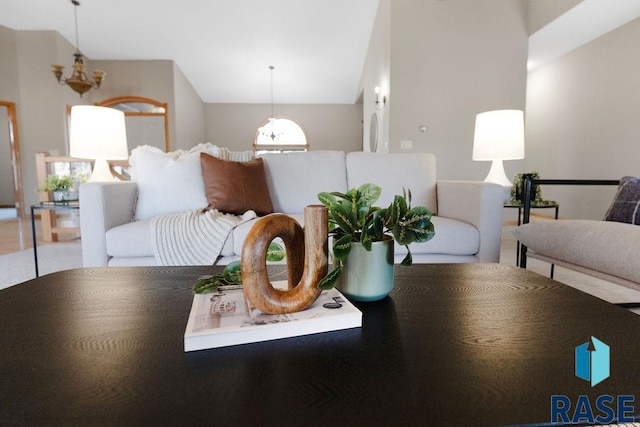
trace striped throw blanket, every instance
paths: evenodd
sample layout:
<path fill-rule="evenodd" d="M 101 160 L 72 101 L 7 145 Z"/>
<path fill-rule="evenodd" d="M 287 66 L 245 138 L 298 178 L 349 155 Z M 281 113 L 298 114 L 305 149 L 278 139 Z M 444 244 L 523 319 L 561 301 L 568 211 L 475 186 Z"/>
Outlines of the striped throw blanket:
<path fill-rule="evenodd" d="M 189 212 L 158 216 L 151 221 L 153 250 L 155 258 L 159 265 L 212 265 L 218 257 L 228 236 L 235 227 L 256 217 L 255 211 L 248 211 L 241 216 L 221 213 L 217 210 L 211 210 L 203 213 L 200 208 Z"/>

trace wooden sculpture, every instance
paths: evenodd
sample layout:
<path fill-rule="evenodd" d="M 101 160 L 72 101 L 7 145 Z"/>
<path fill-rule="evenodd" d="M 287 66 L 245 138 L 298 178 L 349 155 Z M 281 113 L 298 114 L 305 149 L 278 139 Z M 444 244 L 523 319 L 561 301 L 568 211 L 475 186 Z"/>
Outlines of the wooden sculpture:
<path fill-rule="evenodd" d="M 318 205 L 304 207 L 305 232 L 294 219 L 282 214 L 273 214 L 259 219 L 249 232 L 243 245 L 241 266 L 244 294 L 249 305 L 269 314 L 281 314 L 301 311 L 313 304 L 322 291 L 317 288 L 317 284 L 328 272 L 328 228 L 327 207 Z M 281 237 L 285 245 L 288 271 L 288 290 L 275 289 L 270 283 L 267 273 L 266 259 L 268 246 L 275 237 Z"/>

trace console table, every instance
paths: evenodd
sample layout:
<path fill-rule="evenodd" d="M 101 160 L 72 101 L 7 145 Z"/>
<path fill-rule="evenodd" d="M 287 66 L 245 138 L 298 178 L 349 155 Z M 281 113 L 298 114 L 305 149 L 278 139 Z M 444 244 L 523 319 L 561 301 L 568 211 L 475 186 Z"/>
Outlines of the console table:
<path fill-rule="evenodd" d="M 496 264 L 434 264 L 395 268 L 396 287 L 389 297 L 379 302 L 357 304 L 364 314 L 362 328 L 187 353 L 183 352 L 183 337 L 192 299 L 190 288 L 199 276 L 216 271 L 221 267 L 118 267 L 69 270 L 48 275 L 0 291 L 0 425 L 305 425 L 507 425 L 549 422 L 551 395 L 588 396 L 593 403 L 599 395 L 635 394 L 637 417 L 640 399 L 640 317 L 626 310 L 529 271 Z M 594 387 L 574 375 L 574 349 L 594 336 L 609 345 L 611 350 L 611 376 Z"/>

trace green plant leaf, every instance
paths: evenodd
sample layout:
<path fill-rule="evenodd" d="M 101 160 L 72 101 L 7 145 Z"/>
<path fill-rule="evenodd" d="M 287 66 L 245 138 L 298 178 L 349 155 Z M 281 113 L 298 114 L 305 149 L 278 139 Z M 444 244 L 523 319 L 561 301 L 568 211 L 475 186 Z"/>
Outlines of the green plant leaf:
<path fill-rule="evenodd" d="M 286 255 L 285 249 L 281 245 L 276 242 L 272 241 L 269 245 L 267 252 L 266 260 L 269 262 L 275 262 L 280 261 L 284 259 Z"/>
<path fill-rule="evenodd" d="M 391 214 L 390 220 L 394 224 L 399 223 L 403 219 L 406 214 L 407 210 L 407 204 L 406 199 L 402 196 L 396 195 L 389 209 Z"/>
<path fill-rule="evenodd" d="M 380 196 L 381 192 L 381 188 L 374 184 L 369 183 L 365 183 L 359 187 L 357 191 L 359 194 L 358 205 L 364 207 L 364 206 L 369 207 L 373 205 L 377 201 Z"/>
<path fill-rule="evenodd" d="M 349 234 L 346 234 L 334 241 L 333 246 L 333 254 L 336 259 L 341 261 L 347 258 L 347 257 L 350 252 L 352 245 L 353 236 Z"/>
<path fill-rule="evenodd" d="M 326 192 L 322 192 L 318 194 L 318 198 L 319 200 L 324 206 L 329 207 L 334 204 L 336 203 L 336 198 L 333 194 Z"/>
<path fill-rule="evenodd" d="M 337 265 L 333 270 L 329 271 L 327 275 L 319 281 L 317 287 L 322 290 L 328 290 L 334 287 L 342 272 L 342 265 Z"/>
<path fill-rule="evenodd" d="M 415 241 L 417 237 L 415 232 L 411 228 L 404 226 L 400 223 L 398 223 L 393 226 L 392 231 L 394 238 L 399 244 L 403 245 L 407 245 Z"/>
<path fill-rule="evenodd" d="M 415 233 L 415 242 L 424 242 L 429 240 L 434 237 L 435 233 L 433 224 L 431 221 L 431 212 L 425 207 L 420 206 L 411 209 L 407 212 L 406 217 L 401 223 L 402 227 L 410 230 Z"/>
<path fill-rule="evenodd" d="M 346 233 L 352 234 L 358 231 L 357 221 L 352 210 L 351 211 L 350 206 L 344 203 L 337 203 L 331 206 L 331 211 L 333 219 L 338 226 Z"/>

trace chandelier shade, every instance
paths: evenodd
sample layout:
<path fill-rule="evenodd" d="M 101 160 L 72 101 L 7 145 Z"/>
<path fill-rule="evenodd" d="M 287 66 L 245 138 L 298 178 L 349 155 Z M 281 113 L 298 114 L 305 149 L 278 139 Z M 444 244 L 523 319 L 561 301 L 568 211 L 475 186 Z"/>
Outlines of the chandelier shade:
<path fill-rule="evenodd" d="M 281 136 L 281 132 L 278 132 L 275 123 L 276 119 L 274 113 L 273 88 L 273 75 L 274 65 L 269 66 L 270 72 L 270 80 L 271 114 L 266 124 L 258 129 L 260 134 L 264 135 L 270 138 L 272 142 L 276 142 L 277 139 Z"/>
<path fill-rule="evenodd" d="M 65 78 L 63 75 L 64 66 L 57 64 L 52 65 L 52 70 L 58 82 L 62 85 L 67 85 L 81 96 L 92 88 L 99 88 L 106 74 L 104 71 L 96 70 L 92 73 L 92 79 L 89 79 L 85 71 L 86 67 L 84 63 L 84 57 L 80 51 L 78 31 L 77 8 L 80 4 L 78 0 L 70 0 L 74 6 L 75 18 L 76 44 L 76 53 L 73 54 L 74 58 L 73 71 L 71 77 Z"/>

